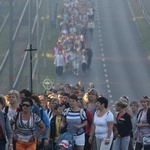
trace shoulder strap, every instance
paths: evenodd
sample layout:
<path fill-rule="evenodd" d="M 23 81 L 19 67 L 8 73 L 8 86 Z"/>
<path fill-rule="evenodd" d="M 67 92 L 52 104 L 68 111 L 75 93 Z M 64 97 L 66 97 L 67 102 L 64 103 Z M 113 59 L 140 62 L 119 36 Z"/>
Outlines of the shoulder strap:
<path fill-rule="evenodd" d="M 17 122 L 19 115 L 19 111 L 18 111 L 16 116 L 15 125 L 15 129 L 17 129 Z"/>
<path fill-rule="evenodd" d="M 5 114 L 7 115 L 9 107 L 10 106 L 6 106 L 5 109 Z"/>
<path fill-rule="evenodd" d="M 6 125 L 7 114 L 6 113 L 2 113 L 4 114 L 4 119 Z"/>
<path fill-rule="evenodd" d="M 40 110 L 41 120 L 43 120 L 43 109 L 41 107 Z"/>
<path fill-rule="evenodd" d="M 67 108 L 66 111 L 65 116 L 67 116 L 70 110 L 70 108 Z"/>
<path fill-rule="evenodd" d="M 89 111 L 85 108 L 83 109 L 85 112 L 87 117 L 87 121 L 90 126 L 92 122 L 90 120 L 88 116 L 86 111 Z"/>
<path fill-rule="evenodd" d="M 85 109 L 82 109 L 81 107 L 80 112 L 80 116 L 82 120 L 86 119 L 84 115 Z M 85 112 L 85 114 L 86 114 L 86 113 Z"/>
<path fill-rule="evenodd" d="M 138 112 L 137 116 L 138 121 L 139 123 L 142 116 L 142 110 L 143 112 L 142 108 L 140 111 L 139 109 L 139 114 Z"/>

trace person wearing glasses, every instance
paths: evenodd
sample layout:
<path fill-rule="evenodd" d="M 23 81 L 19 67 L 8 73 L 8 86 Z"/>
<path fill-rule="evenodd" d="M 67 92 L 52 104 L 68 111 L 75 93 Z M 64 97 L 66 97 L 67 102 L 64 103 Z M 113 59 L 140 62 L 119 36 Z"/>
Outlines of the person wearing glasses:
<path fill-rule="evenodd" d="M 143 109 L 140 109 L 137 115 L 137 122 L 136 126 L 137 126 L 134 136 L 135 134 L 136 144 L 135 150 L 142 150 L 142 149 L 146 150 L 150 150 L 150 110 L 149 106 L 150 104 L 150 99 L 146 96 L 145 95 L 142 99 L 141 97 L 140 104 L 142 108 Z M 148 143 L 145 143 L 143 139 L 145 135 L 149 135 L 147 138 L 148 140 L 146 141 L 149 141 Z"/>
<path fill-rule="evenodd" d="M 11 120 L 10 122 L 12 130 L 13 137 L 16 141 L 16 150 L 36 150 L 36 142 L 39 137 L 40 137 L 41 133 L 45 130 L 45 126 L 43 122 L 42 122 L 40 117 L 36 114 L 31 112 L 31 108 L 33 104 L 33 102 L 31 98 L 26 98 L 21 101 L 22 111 L 17 113 Z M 35 131 L 37 125 L 39 129 L 37 133 Z M 15 129 L 14 130 L 13 125 L 15 125 Z"/>

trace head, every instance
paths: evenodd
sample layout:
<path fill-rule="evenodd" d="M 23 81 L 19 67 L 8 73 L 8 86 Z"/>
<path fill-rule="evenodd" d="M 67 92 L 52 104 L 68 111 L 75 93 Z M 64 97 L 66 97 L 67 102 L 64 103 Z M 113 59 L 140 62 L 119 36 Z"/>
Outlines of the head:
<path fill-rule="evenodd" d="M 108 105 L 108 99 L 107 99 L 104 97 L 99 97 L 96 101 L 96 105 L 97 109 L 101 110 L 102 108 L 107 109 Z"/>
<path fill-rule="evenodd" d="M 25 112 L 30 112 L 30 110 L 33 104 L 33 102 L 31 98 L 24 98 L 21 103 L 22 107 L 22 111 Z"/>
<path fill-rule="evenodd" d="M 60 91 L 58 91 L 57 96 L 59 100 L 59 103 L 62 104 L 63 102 L 63 95 L 64 93 Z"/>
<path fill-rule="evenodd" d="M 130 103 L 130 107 L 133 113 L 133 114 L 137 112 L 139 107 L 139 103 L 137 101 L 133 101 Z"/>
<path fill-rule="evenodd" d="M 4 95 L 0 94 L 0 111 L 2 111 L 2 110 L 5 106 L 6 104 L 5 100 Z"/>
<path fill-rule="evenodd" d="M 10 90 L 8 93 L 8 98 L 10 105 L 13 104 L 20 102 L 19 101 L 19 92 L 15 90 Z"/>
<path fill-rule="evenodd" d="M 32 94 L 29 90 L 25 89 L 24 89 L 19 92 L 20 94 L 20 98 L 21 100 L 25 98 L 30 98 Z"/>
<path fill-rule="evenodd" d="M 77 105 L 78 97 L 76 95 L 72 94 L 73 95 L 70 95 L 69 99 L 69 103 L 71 108 L 74 107 L 78 106 Z"/>
<path fill-rule="evenodd" d="M 60 104 L 56 104 L 54 108 L 55 111 L 57 115 L 61 115 L 63 111 L 63 106 Z"/>
<path fill-rule="evenodd" d="M 120 111 L 125 110 L 128 105 L 126 102 L 122 101 L 121 102 L 120 100 L 116 102 L 115 107 L 115 108 L 117 112 L 122 112 Z"/>
<path fill-rule="evenodd" d="M 38 96 L 39 95 L 34 94 L 31 96 L 31 98 L 34 104 L 38 105 L 39 107 L 41 104 L 40 100 Z"/>
<path fill-rule="evenodd" d="M 65 103 L 69 103 L 69 98 L 70 94 L 68 93 L 64 93 L 63 96 L 63 100 Z"/>
<path fill-rule="evenodd" d="M 98 97 L 98 92 L 94 89 L 90 89 L 88 92 L 88 99 L 91 101 L 95 100 L 96 101 Z"/>
<path fill-rule="evenodd" d="M 144 96 L 140 99 L 140 103 L 143 108 L 147 108 L 150 104 L 150 100 L 148 96 Z"/>
<path fill-rule="evenodd" d="M 83 97 L 78 97 L 77 106 L 80 108 L 84 108 L 85 104 L 83 99 L 81 98 Z"/>
<path fill-rule="evenodd" d="M 94 83 L 92 82 L 89 83 L 89 87 L 90 89 L 94 88 Z"/>
<path fill-rule="evenodd" d="M 50 100 L 43 94 L 42 94 L 38 96 L 40 101 L 40 105 L 43 109 L 47 109 L 48 108 L 47 105 L 47 100 Z"/>
<path fill-rule="evenodd" d="M 61 150 L 67 150 L 69 145 L 69 142 L 66 140 L 62 140 L 59 145 Z"/>
<path fill-rule="evenodd" d="M 59 99 L 55 98 L 54 97 L 51 101 L 50 106 L 51 104 L 51 109 L 54 110 L 54 109 L 57 103 L 58 105 L 59 103 Z"/>
<path fill-rule="evenodd" d="M 123 96 L 121 97 L 120 97 L 119 101 L 122 101 L 128 104 L 129 104 L 130 100 L 129 100 L 128 96 Z"/>

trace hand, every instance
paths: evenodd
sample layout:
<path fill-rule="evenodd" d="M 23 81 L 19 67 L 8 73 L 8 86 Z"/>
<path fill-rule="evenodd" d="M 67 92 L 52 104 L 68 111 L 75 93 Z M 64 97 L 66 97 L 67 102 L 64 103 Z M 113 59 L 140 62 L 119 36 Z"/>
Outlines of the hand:
<path fill-rule="evenodd" d="M 13 150 L 13 144 L 9 144 L 11 145 L 8 145 L 8 150 Z"/>
<path fill-rule="evenodd" d="M 106 138 L 105 143 L 105 144 L 109 144 L 110 143 L 110 139 Z"/>
<path fill-rule="evenodd" d="M 93 141 L 93 136 L 90 136 L 88 140 L 91 145 Z"/>
<path fill-rule="evenodd" d="M 75 125 L 73 126 L 77 129 L 80 129 L 82 127 L 79 125 Z"/>
<path fill-rule="evenodd" d="M 42 139 L 40 138 L 38 138 L 37 143 L 39 146 L 42 142 Z"/>
<path fill-rule="evenodd" d="M 29 140 L 29 142 L 32 142 L 36 141 L 35 137 L 33 135 Z"/>
<path fill-rule="evenodd" d="M 141 123 L 137 123 L 137 125 L 135 125 L 139 128 L 143 126 L 143 124 Z"/>
<path fill-rule="evenodd" d="M 15 134 L 13 134 L 13 138 L 16 142 L 18 140 L 18 136 Z"/>
<path fill-rule="evenodd" d="M 44 141 L 44 146 L 47 146 L 49 144 L 49 140 L 46 138 Z"/>

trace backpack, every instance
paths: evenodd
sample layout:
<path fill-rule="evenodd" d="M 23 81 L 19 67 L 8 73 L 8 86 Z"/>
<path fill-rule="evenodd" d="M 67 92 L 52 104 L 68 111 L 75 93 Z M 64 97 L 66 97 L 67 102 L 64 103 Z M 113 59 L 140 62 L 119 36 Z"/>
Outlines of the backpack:
<path fill-rule="evenodd" d="M 85 109 L 80 109 L 80 117 L 83 122 L 86 118 L 87 119 L 86 117 L 85 119 L 84 113 L 84 111 L 86 115 Z M 66 117 L 71 110 L 70 108 L 67 108 L 64 114 L 65 114 Z"/>
<path fill-rule="evenodd" d="M 8 112 L 9 106 L 6 106 L 5 108 L 4 115 L 4 119 L 6 123 L 6 121 Z M 17 111 L 16 119 L 15 124 L 15 130 L 17 127 L 17 125 L 16 125 L 19 114 L 19 111 Z"/>
<path fill-rule="evenodd" d="M 6 125 L 7 115 L 6 113 L 2 113 L 4 114 L 4 119 Z"/>

